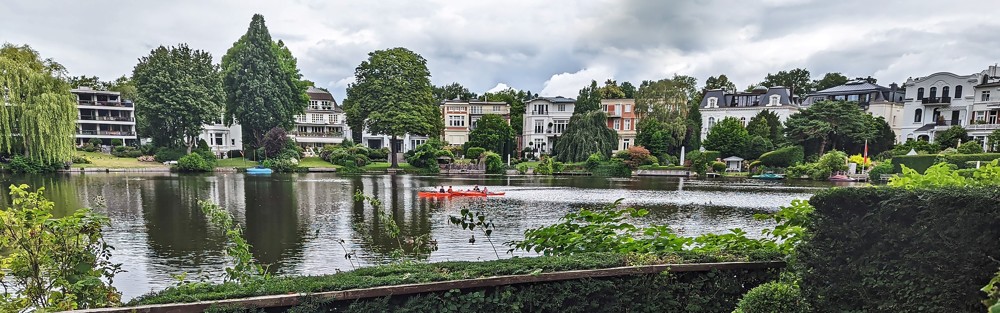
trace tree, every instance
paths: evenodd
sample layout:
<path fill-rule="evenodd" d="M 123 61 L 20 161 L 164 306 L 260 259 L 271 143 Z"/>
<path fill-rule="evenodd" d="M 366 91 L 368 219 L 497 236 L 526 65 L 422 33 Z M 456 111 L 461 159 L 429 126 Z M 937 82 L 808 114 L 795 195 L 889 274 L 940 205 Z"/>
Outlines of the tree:
<path fill-rule="evenodd" d="M 436 104 L 442 102 L 440 101 L 457 99 L 462 100 L 471 100 L 479 97 L 475 93 L 471 92 L 467 88 L 456 82 L 451 83 L 451 84 L 443 86 L 433 86 L 433 93 Z"/>
<path fill-rule="evenodd" d="M 819 91 L 842 85 L 848 82 L 849 80 L 847 77 L 838 72 L 832 72 L 824 75 L 820 80 L 816 80 L 813 82 L 815 90 Z"/>
<path fill-rule="evenodd" d="M 658 156 L 677 153 L 686 138 L 688 128 L 694 124 L 688 122 L 688 114 L 691 107 L 689 101 L 693 87 L 689 78 L 685 76 L 675 76 L 674 78 L 655 81 L 644 81 L 637 92 L 635 111 L 640 120 L 637 126 L 637 145 L 642 145 Z"/>
<path fill-rule="evenodd" d="M 874 132 L 865 113 L 858 109 L 856 104 L 852 102 L 838 101 L 821 101 L 789 117 L 785 123 L 785 132 L 788 138 L 792 143 L 808 147 L 813 146 L 820 156 L 830 148 L 836 148 L 852 142 L 856 142 L 858 138 L 863 138 L 873 136 L 865 132 Z"/>
<path fill-rule="evenodd" d="M 872 84 L 876 84 L 877 83 L 877 79 L 872 77 L 873 76 L 868 76 L 866 77 L 857 77 L 853 80 L 862 81 L 864 81 Z"/>
<path fill-rule="evenodd" d="M 261 143 L 264 154 L 263 158 L 269 159 L 278 157 L 287 146 L 289 138 L 287 136 L 285 130 L 279 127 L 274 127 L 266 133 Z"/>
<path fill-rule="evenodd" d="M 74 151 L 73 136 L 76 131 L 76 121 L 78 113 L 76 108 L 77 98 L 70 91 L 70 87 L 64 80 L 65 68 L 51 59 L 42 59 L 37 51 L 26 45 L 20 46 L 5 44 L 0 49 L 0 97 L 5 103 L 0 105 L 0 151 L 5 154 L 20 154 L 32 162 L 40 164 L 55 164 L 69 160 Z"/>
<path fill-rule="evenodd" d="M 602 99 L 622 99 L 626 98 L 623 90 L 618 86 L 617 82 L 611 79 L 607 79 L 604 84 L 600 91 Z"/>
<path fill-rule="evenodd" d="M 745 145 L 742 152 L 739 156 L 745 159 L 750 160 L 757 159 L 763 154 L 773 150 L 774 146 L 771 141 L 764 137 L 757 135 L 750 135 L 749 140 Z"/>
<path fill-rule="evenodd" d="M 478 147 L 483 148 L 489 151 L 505 154 L 512 148 L 515 134 L 513 128 L 502 116 L 494 114 L 487 114 L 478 120 L 476 128 L 470 132 L 468 144 L 471 147 Z"/>
<path fill-rule="evenodd" d="M 590 85 L 580 90 L 574 108 L 574 115 L 577 114 L 601 109 L 601 101 L 602 99 L 601 90 L 598 86 L 596 81 L 592 80 Z"/>
<path fill-rule="evenodd" d="M 700 102 L 698 103 L 692 102 L 687 115 L 685 137 L 683 145 L 686 147 L 687 151 L 693 151 L 698 150 L 701 146 L 701 133 L 702 123 L 700 109 Z"/>
<path fill-rule="evenodd" d="M 717 77 L 713 76 L 710 77 L 706 80 L 704 89 L 710 90 L 721 89 L 726 90 L 731 92 L 736 91 L 736 87 L 734 83 L 729 80 L 725 74 L 722 74 Z"/>
<path fill-rule="evenodd" d="M 784 142 L 783 126 L 777 114 L 770 110 L 764 109 L 748 121 L 747 129 L 751 136 L 760 136 L 768 140 L 773 144 L 778 145 Z"/>
<path fill-rule="evenodd" d="M 583 162 L 592 154 L 597 153 L 609 159 L 612 151 L 618 146 L 618 136 L 615 131 L 607 127 L 607 115 L 603 111 L 593 110 L 584 113 L 574 114 L 571 118 L 565 132 L 555 144 L 556 159 L 562 162 Z"/>
<path fill-rule="evenodd" d="M 719 151 L 721 156 L 724 157 L 744 155 L 744 149 L 751 137 L 740 121 L 733 117 L 727 117 L 716 124 L 710 129 L 703 143 L 704 147 L 708 150 Z"/>
<path fill-rule="evenodd" d="M 971 140 L 971 138 L 964 127 L 957 125 L 955 125 L 948 129 L 940 132 L 935 135 L 934 142 L 938 144 L 942 149 L 953 148 L 957 148 L 960 142 L 967 142 Z"/>
<path fill-rule="evenodd" d="M 624 98 L 629 99 L 634 99 L 637 88 L 629 82 L 627 81 L 622 83 L 620 87 L 624 95 Z"/>
<path fill-rule="evenodd" d="M 810 72 L 805 69 L 798 68 L 788 71 L 780 71 L 774 74 L 769 73 L 761 84 L 762 86 L 771 87 L 781 86 L 790 88 L 792 93 L 798 97 L 803 98 L 814 90 L 811 79 Z"/>
<path fill-rule="evenodd" d="M 484 101 L 501 101 L 510 105 L 510 124 L 514 131 L 515 135 L 520 135 L 523 131 L 523 116 L 525 112 L 525 102 L 531 99 L 534 96 L 529 92 L 521 91 L 510 88 L 493 93 L 486 93 L 482 96 Z"/>
<path fill-rule="evenodd" d="M 205 124 L 211 123 L 221 116 L 224 94 L 219 67 L 213 64 L 211 54 L 205 51 L 191 49 L 185 43 L 174 47 L 161 46 L 152 50 L 149 55 L 141 58 L 133 71 L 133 75 L 140 105 L 136 106 L 136 114 L 143 121 L 142 136 L 151 138 L 157 147 L 186 147 L 187 153 L 191 153 L 199 138 Z"/>
<path fill-rule="evenodd" d="M 990 152 L 1000 152 L 1000 129 L 994 130 L 991 134 L 987 136 L 987 144 Z"/>
<path fill-rule="evenodd" d="M 392 144 L 390 157 L 393 169 L 398 166 L 396 141 L 407 133 L 421 135 L 438 135 L 443 128 L 443 123 L 438 106 L 434 103 L 433 88 L 430 82 L 430 73 L 423 57 L 405 48 L 393 48 L 386 50 L 380 50 L 369 53 L 369 58 L 357 67 L 355 73 L 355 82 L 348 86 L 345 107 L 349 123 L 362 123 L 350 125 L 357 133 L 367 128 L 371 133 L 390 136 Z"/>
<path fill-rule="evenodd" d="M 855 140 L 852 152 L 856 152 L 863 151 L 864 143 L 861 139 L 868 139 L 868 149 L 869 155 L 876 155 L 882 152 L 892 150 L 896 143 L 896 135 L 889 124 L 885 121 L 884 117 L 879 116 L 877 117 L 870 114 L 862 114 L 867 117 L 868 127 L 871 132 L 865 133 L 871 135 L 864 138 L 858 138 L 859 140 Z"/>
<path fill-rule="evenodd" d="M 222 59 L 223 86 L 226 93 L 226 104 L 225 121 L 227 125 L 237 122 L 242 126 L 243 142 L 250 150 L 258 148 L 265 133 L 274 127 L 292 128 L 295 115 L 302 114 L 308 103 L 308 96 L 304 93 L 306 84 L 299 79 L 293 58 L 282 43 L 275 43 L 268 32 L 263 16 L 255 14 L 246 34 L 233 44 Z"/>

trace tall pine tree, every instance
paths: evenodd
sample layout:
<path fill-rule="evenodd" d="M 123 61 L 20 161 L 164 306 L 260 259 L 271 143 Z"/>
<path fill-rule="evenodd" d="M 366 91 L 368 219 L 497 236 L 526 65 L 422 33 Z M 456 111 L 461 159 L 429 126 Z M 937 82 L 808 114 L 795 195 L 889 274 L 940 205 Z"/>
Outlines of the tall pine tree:
<path fill-rule="evenodd" d="M 294 124 L 294 116 L 302 113 L 308 104 L 308 97 L 304 95 L 306 86 L 296 76 L 298 71 L 288 62 L 295 60 L 283 51 L 284 47 L 272 41 L 262 15 L 256 14 L 252 19 L 247 33 L 236 42 L 222 59 L 223 85 L 226 92 L 226 124 L 241 123 L 245 148 L 255 149 L 259 146 L 266 132 L 274 127 L 291 128 Z"/>

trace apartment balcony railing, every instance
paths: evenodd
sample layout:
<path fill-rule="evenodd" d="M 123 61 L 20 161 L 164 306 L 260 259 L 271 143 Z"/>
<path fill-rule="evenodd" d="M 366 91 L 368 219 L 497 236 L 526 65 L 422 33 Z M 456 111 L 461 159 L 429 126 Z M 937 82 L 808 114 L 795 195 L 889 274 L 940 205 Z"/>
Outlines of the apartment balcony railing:
<path fill-rule="evenodd" d="M 622 112 L 618 110 L 615 110 L 607 112 L 607 116 L 610 117 L 620 117 L 622 116 Z"/>
<path fill-rule="evenodd" d="M 111 131 L 89 130 L 80 130 L 76 133 L 79 135 L 94 135 L 117 136 L 136 136 L 135 132 L 129 131 Z"/>
<path fill-rule="evenodd" d="M 947 105 L 951 103 L 951 97 L 929 97 L 921 99 L 921 103 L 924 104 L 938 104 Z"/>
<path fill-rule="evenodd" d="M 984 124 L 971 124 L 964 127 L 968 130 L 995 130 L 1000 129 L 1000 124 L 988 124 L 982 123 Z"/>
<path fill-rule="evenodd" d="M 114 116 L 99 116 L 85 115 L 81 115 L 79 119 L 82 120 L 105 121 L 111 121 L 130 122 L 134 122 L 134 118 L 130 117 Z"/>
<path fill-rule="evenodd" d="M 544 115 L 548 114 L 549 111 L 547 110 L 532 110 L 531 113 L 531 115 Z"/>
<path fill-rule="evenodd" d="M 343 132 L 292 132 L 291 135 L 298 137 L 305 137 L 326 138 L 330 138 L 343 137 Z"/>
<path fill-rule="evenodd" d="M 118 107 L 132 107 L 135 105 L 131 102 L 107 101 L 99 101 L 81 100 L 77 102 L 80 105 L 101 106 Z"/>

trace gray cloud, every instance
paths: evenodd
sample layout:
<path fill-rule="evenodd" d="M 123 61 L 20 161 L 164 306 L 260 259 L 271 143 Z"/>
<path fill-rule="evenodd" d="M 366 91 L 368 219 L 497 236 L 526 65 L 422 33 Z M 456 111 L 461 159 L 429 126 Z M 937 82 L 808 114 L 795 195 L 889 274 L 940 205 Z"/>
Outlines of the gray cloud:
<path fill-rule="evenodd" d="M 373 50 L 402 46 L 422 54 L 427 60 L 436 84 L 459 82 L 479 93 L 500 83 L 541 93 L 571 96 L 590 79 L 601 81 L 611 76 L 620 81 L 652 80 L 679 74 L 696 76 L 702 82 L 709 76 L 725 73 L 740 87 L 762 80 L 767 73 L 803 66 L 818 77 L 827 72 L 841 72 L 853 76 L 875 75 L 883 83 L 941 71 L 972 73 L 998 61 L 995 37 L 1000 25 L 981 12 L 997 11 L 1000 3 L 990 0 L 967 1 L 959 5 L 931 1 L 703 0 L 699 1 L 583 0 L 544 2 L 530 0 L 488 1 L 323 1 L 299 0 L 278 2 L 264 1 L 137 2 L 124 0 L 105 0 L 62 2 L 49 0 L 25 1 L 0 1 L 0 25 L 5 41 L 30 45 L 67 66 L 73 75 L 96 75 L 108 79 L 129 73 L 138 59 L 156 46 L 186 43 L 195 48 L 210 51 L 218 61 L 235 40 L 244 33 L 253 13 L 263 13 L 274 38 L 284 40 L 298 59 L 305 77 L 331 89 L 340 100 L 356 66 Z"/>

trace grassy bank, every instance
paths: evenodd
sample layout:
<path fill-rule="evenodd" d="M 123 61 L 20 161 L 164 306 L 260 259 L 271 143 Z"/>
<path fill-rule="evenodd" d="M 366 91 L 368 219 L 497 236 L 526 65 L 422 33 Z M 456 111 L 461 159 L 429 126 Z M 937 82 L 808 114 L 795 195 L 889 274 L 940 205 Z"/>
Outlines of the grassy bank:
<path fill-rule="evenodd" d="M 138 158 L 128 158 L 116 157 L 112 155 L 98 152 L 92 152 L 76 151 L 75 155 L 85 157 L 92 162 L 89 164 L 73 164 L 72 168 L 165 168 L 169 167 L 158 162 L 141 162 L 136 159 Z"/>
<path fill-rule="evenodd" d="M 368 267 L 330 275 L 316 276 L 286 277 L 276 278 L 263 283 L 244 284 L 230 283 L 211 285 L 198 285 L 186 287 L 172 287 L 160 292 L 142 296 L 131 301 L 127 306 L 227 299 L 255 296 L 308 292 L 322 292 L 395 285 L 487 277 L 502 275 L 535 274 L 546 272 L 606 268 L 641 265 L 743 261 L 766 261 L 775 260 L 777 256 L 763 256 L 751 257 L 720 254 L 699 254 L 693 253 L 669 254 L 657 256 L 649 255 L 636 256 L 605 253 L 590 253 L 559 257 L 518 258 L 481 262 L 414 263 Z"/>

